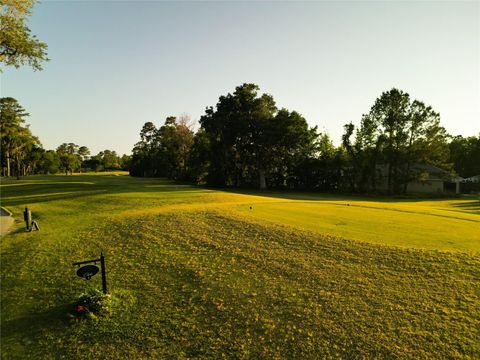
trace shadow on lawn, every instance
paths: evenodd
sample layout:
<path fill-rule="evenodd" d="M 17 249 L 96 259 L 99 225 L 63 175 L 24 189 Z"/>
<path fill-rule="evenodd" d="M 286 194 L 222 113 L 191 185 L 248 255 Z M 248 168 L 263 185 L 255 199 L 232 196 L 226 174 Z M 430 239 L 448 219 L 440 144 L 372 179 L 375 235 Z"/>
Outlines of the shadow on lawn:
<path fill-rule="evenodd" d="M 49 177 L 25 178 L 26 183 L 21 186 L 8 186 L 2 187 L 2 205 L 9 206 L 23 205 L 58 200 L 64 200 L 93 195 L 102 194 L 116 194 L 137 192 L 142 193 L 154 193 L 179 191 L 186 192 L 193 192 L 201 190 L 208 191 L 208 190 L 193 186 L 180 185 L 168 180 L 156 178 L 107 177 L 109 178 L 100 177 L 94 178 L 86 176 L 64 177 L 66 176 L 47 176 Z"/>
<path fill-rule="evenodd" d="M 227 192 L 236 194 L 249 195 L 290 200 L 326 201 L 348 201 L 383 202 L 387 203 L 402 202 L 442 201 L 449 200 L 457 200 L 460 198 L 453 196 L 441 196 L 437 195 L 427 196 L 398 196 L 400 195 L 393 196 L 373 194 L 372 195 L 358 194 L 352 194 L 309 192 L 283 190 L 265 190 L 263 191 L 251 189 L 237 189 L 228 188 L 224 189 L 217 189 Z"/>
<path fill-rule="evenodd" d="M 85 176 L 81 175 L 73 176 L 34 176 L 26 178 L 24 186 L 7 186 L 2 188 L 2 201 L 5 206 L 27 204 L 56 200 L 69 199 L 101 193 L 110 194 L 133 193 L 187 192 L 210 191 L 222 191 L 230 193 L 293 200 L 322 201 L 350 201 L 383 202 L 387 203 L 402 202 L 443 201 L 453 199 L 458 201 L 459 197 L 438 195 L 412 196 L 397 196 L 377 195 L 343 194 L 281 190 L 267 190 L 263 191 L 251 189 L 215 188 L 202 187 L 191 185 L 179 184 L 172 181 L 160 178 L 134 178 L 127 176 Z M 465 201 L 465 207 L 473 206 L 466 211 L 478 211 L 478 206 Z M 9 180 L 9 184 L 13 184 L 14 180 Z"/>
<path fill-rule="evenodd" d="M 454 207 L 463 212 L 466 212 L 476 214 L 480 214 L 480 201 L 473 201 L 469 202 L 465 202 L 457 203 L 453 204 Z"/>
<path fill-rule="evenodd" d="M 71 311 L 72 305 L 70 304 L 63 304 L 48 309 L 43 312 L 32 313 L 25 316 L 5 321 L 2 321 L 1 328 L 2 338 L 15 337 L 19 335 L 32 339 L 46 330 L 50 331 L 55 329 L 60 330 L 64 329 L 69 323 L 67 316 L 67 312 Z"/>
<path fill-rule="evenodd" d="M 105 190 L 98 190 L 94 191 L 70 191 L 65 193 L 47 194 L 40 194 L 28 196 L 22 196 L 4 199 L 1 200 L 5 205 L 9 206 L 24 205 L 26 206 L 37 203 L 42 203 L 50 201 L 71 199 L 104 193 L 107 191 Z"/>

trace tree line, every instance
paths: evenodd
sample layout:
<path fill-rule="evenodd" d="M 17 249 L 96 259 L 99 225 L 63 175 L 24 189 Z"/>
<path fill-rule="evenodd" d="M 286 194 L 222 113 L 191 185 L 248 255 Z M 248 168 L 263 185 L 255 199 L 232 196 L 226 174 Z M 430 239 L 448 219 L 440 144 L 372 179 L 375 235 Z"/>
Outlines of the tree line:
<path fill-rule="evenodd" d="M 73 143 L 63 143 L 54 150 L 45 150 L 38 137 L 34 136 L 26 123 L 26 119 L 29 115 L 16 99 L 9 97 L 0 98 L 0 122 L 1 174 L 7 177 L 14 176 L 18 179 L 22 176 L 37 174 L 55 174 L 59 172 L 69 173 L 86 171 L 125 170 L 129 169 L 130 159 L 128 155 L 119 156 L 113 150 L 105 150 L 91 157 L 90 150 L 85 146 L 80 146 Z"/>
<path fill-rule="evenodd" d="M 146 122 L 140 132 L 140 140 L 132 151 L 130 174 L 134 176 L 159 176 L 217 187 L 287 188 L 292 189 L 329 191 L 406 193 L 408 182 L 425 180 L 428 176 L 420 165 L 432 165 L 451 173 L 466 177 L 480 174 L 480 137 L 450 136 L 440 123 L 440 115 L 431 107 L 416 99 L 411 99 L 408 93 L 394 88 L 381 94 L 375 101 L 369 112 L 362 116 L 359 125 L 345 124 L 341 145 L 335 146 L 328 134 L 318 132 L 317 127 L 310 127 L 304 117 L 297 112 L 278 107 L 270 94 L 259 94 L 259 87 L 254 84 L 244 84 L 237 87 L 234 92 L 220 97 L 215 107 L 208 107 L 200 119 L 200 128 L 195 133 L 185 117 L 168 117 L 163 125 L 157 128 L 152 122 Z"/>

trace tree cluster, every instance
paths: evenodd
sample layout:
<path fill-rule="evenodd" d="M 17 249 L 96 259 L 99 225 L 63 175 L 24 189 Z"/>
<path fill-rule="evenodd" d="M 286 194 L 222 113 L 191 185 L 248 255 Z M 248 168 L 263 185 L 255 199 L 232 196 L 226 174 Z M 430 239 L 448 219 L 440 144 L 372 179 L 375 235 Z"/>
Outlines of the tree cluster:
<path fill-rule="evenodd" d="M 349 181 L 350 190 L 363 192 L 380 190 L 392 193 L 405 193 L 409 182 L 420 179 L 425 175 L 419 164 L 426 164 L 433 165 L 446 170 L 450 170 L 448 140 L 449 136 L 444 128 L 440 126 L 440 116 L 432 108 L 417 100 L 411 100 L 408 94 L 397 89 L 393 89 L 383 93 L 375 102 L 368 114 L 363 115 L 360 126 L 356 129 L 352 123 L 345 125 L 345 132 L 342 139 L 342 144 L 346 152 L 347 160 L 344 170 Z"/>
<path fill-rule="evenodd" d="M 453 164 L 455 172 L 461 176 L 466 178 L 474 176 L 480 175 L 480 133 L 477 137 L 473 136 L 469 137 L 456 136 L 450 141 L 449 148 L 451 156 L 451 161 Z"/>
<path fill-rule="evenodd" d="M 135 176 L 164 176 L 178 180 L 186 180 L 218 187 L 260 187 L 321 188 L 326 190 L 337 180 L 325 181 L 338 175 L 335 164 L 339 158 L 339 154 L 327 134 L 318 134 L 316 128 L 310 128 L 305 120 L 299 113 L 282 108 L 278 109 L 272 96 L 267 94 L 259 94 L 259 87 L 254 84 L 244 84 L 237 87 L 234 92 L 220 97 L 216 106 L 207 108 L 200 120 L 200 129 L 195 133 L 182 121 L 178 121 L 173 117 L 168 118 L 163 126 L 157 129 L 153 123 L 149 122 L 144 125 L 140 133 L 141 141 L 134 146 L 130 173 Z M 310 175 L 310 171 L 316 171 L 319 175 L 316 182 Z"/>
<path fill-rule="evenodd" d="M 188 180 L 215 186 L 258 186 L 262 188 L 268 186 L 282 186 L 292 173 L 292 169 L 299 160 L 315 151 L 316 129 L 309 129 L 306 121 L 300 114 L 283 109 L 278 110 L 272 97 L 266 94 L 259 95 L 257 86 L 253 84 L 245 84 L 236 88 L 235 93 L 221 96 L 215 109 L 207 107 L 205 115 L 200 119 L 201 128 L 195 134 L 184 118 L 179 121 L 174 117 L 167 118 L 164 125 L 157 129 L 153 123 L 149 122 L 144 125 L 140 133 L 141 141 L 134 146 L 130 173 L 135 176 L 164 176 L 178 180 Z"/>
<path fill-rule="evenodd" d="M 104 150 L 93 156 L 89 157 L 87 156 L 83 157 L 82 165 L 83 169 L 81 167 L 79 171 L 92 171 L 97 172 L 101 171 L 124 170 L 129 170 L 130 166 L 130 161 L 131 157 L 129 155 L 125 155 L 119 156 L 115 151 L 109 150 Z"/>
<path fill-rule="evenodd" d="M 140 133 L 141 140 L 135 146 L 132 152 L 130 168 L 130 174 L 134 176 L 155 176 L 166 177 L 178 180 L 188 180 L 191 174 L 189 158 L 193 143 L 194 134 L 190 124 L 190 119 L 186 114 L 178 118 L 172 116 L 167 118 L 163 126 L 157 129 L 152 122 L 145 123 Z"/>
<path fill-rule="evenodd" d="M 237 87 L 234 92 L 220 97 L 215 107 L 208 107 L 200 120 L 200 129 L 196 132 L 174 117 L 167 118 L 165 124 L 157 129 L 152 122 L 145 123 L 140 133 L 141 141 L 134 146 L 130 174 L 136 176 L 162 176 L 178 180 L 186 180 L 217 187 L 234 187 L 281 188 L 328 191 L 406 193 L 408 182 L 425 180 L 428 176 L 423 166 L 432 165 L 451 173 L 463 176 L 480 173 L 478 165 L 480 138 L 450 137 L 440 123 L 440 115 L 422 102 L 410 98 L 409 94 L 394 88 L 381 94 L 367 114 L 363 115 L 359 126 L 349 123 L 344 126 L 341 146 L 335 147 L 328 134 L 317 133 L 317 128 L 310 128 L 305 120 L 299 113 L 282 108 L 278 109 L 272 96 L 267 94 L 260 94 L 256 84 L 244 84 Z"/>
<path fill-rule="evenodd" d="M 34 174 L 54 174 L 61 171 L 66 174 L 75 172 L 90 171 L 127 170 L 130 165 L 130 159 L 129 155 L 118 156 L 115 151 L 105 150 L 94 156 L 90 156 L 90 150 L 85 146 L 80 146 L 73 143 L 63 143 L 55 150 L 44 150 L 38 138 L 31 133 L 29 126 L 25 124 L 25 119 L 29 114 L 23 108 L 16 99 L 10 97 L 0 98 L 0 121 L 1 175 L 7 177 L 14 176 L 18 179 L 22 176 Z"/>
<path fill-rule="evenodd" d="M 273 97 L 267 94 L 258 94 L 258 86 L 251 84 L 245 84 L 236 88 L 234 93 L 221 96 L 215 108 L 211 107 L 206 109 L 206 113 L 201 117 L 200 122 L 201 127 L 198 140 L 203 142 L 199 150 L 204 151 L 198 164 L 203 166 L 196 175 L 198 181 L 204 179 L 209 184 L 215 186 L 253 187 L 257 186 L 261 188 L 286 186 L 296 181 L 295 166 L 304 160 L 315 155 L 317 134 L 316 128 L 309 128 L 307 122 L 299 113 L 285 109 L 277 109 Z"/>

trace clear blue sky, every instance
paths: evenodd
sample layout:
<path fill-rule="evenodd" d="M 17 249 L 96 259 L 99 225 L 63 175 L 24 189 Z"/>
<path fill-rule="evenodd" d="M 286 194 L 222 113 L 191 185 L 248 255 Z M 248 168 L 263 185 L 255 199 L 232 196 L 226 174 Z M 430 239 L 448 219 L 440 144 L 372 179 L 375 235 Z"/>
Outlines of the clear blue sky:
<path fill-rule="evenodd" d="M 167 116 L 187 113 L 197 121 L 207 106 L 215 105 L 219 97 L 245 82 L 257 83 L 263 91 L 274 96 L 278 106 L 301 112 L 312 126 L 318 124 L 320 131 L 327 131 L 338 145 L 345 122 L 358 123 L 382 91 L 397 87 L 429 105 L 441 114 L 441 122 L 451 134 L 475 135 L 480 132 L 480 2 L 412 2 L 204 2 L 44 1 L 35 6 L 29 22 L 32 32 L 48 44 L 50 61 L 41 72 L 34 72 L 29 68 L 3 70 L 0 95 L 15 97 L 30 113 L 29 124 L 47 149 L 55 148 L 64 141 L 89 146 L 93 153 L 106 149 L 129 154 L 143 124 L 149 120 L 160 126 Z"/>

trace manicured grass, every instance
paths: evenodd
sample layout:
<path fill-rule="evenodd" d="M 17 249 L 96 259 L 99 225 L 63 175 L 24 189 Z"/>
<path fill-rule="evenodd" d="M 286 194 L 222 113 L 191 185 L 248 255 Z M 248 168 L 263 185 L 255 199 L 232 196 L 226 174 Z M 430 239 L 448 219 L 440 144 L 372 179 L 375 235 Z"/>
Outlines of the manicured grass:
<path fill-rule="evenodd" d="M 480 205 L 479 201 L 463 200 L 435 201 L 421 200 L 405 202 L 383 202 L 375 200 L 366 201 L 361 199 L 327 199 L 310 200 L 291 200 L 268 203 L 259 203 L 251 210 L 246 205 L 236 207 L 247 215 L 263 220 L 292 226 L 301 229 L 311 230 L 318 233 L 344 237 L 350 239 L 396 246 L 470 252 L 478 253 L 480 249 Z"/>
<path fill-rule="evenodd" d="M 1 358 L 131 359 L 136 358 L 313 358 L 332 357 L 427 358 L 476 357 L 480 352 L 480 205 L 478 199 L 428 200 L 370 199 L 311 194 L 225 192 L 180 185 L 157 179 L 136 179 L 125 176 L 90 175 L 33 177 L 20 181 L 2 181 L 2 203 L 19 219 L 24 205 L 30 207 L 41 228 L 40 232 L 24 233 L 19 223 L 15 232 L 1 239 L 2 309 Z M 66 315 L 77 296 L 88 287 L 100 287 L 99 275 L 88 282 L 75 276 L 73 262 L 96 257 L 102 250 L 107 257 L 108 279 L 112 294 L 120 301 L 110 317 L 78 322 L 69 321 Z"/>

